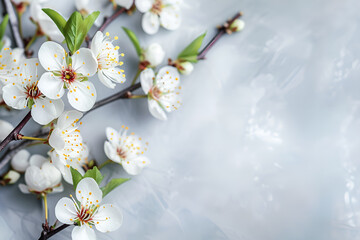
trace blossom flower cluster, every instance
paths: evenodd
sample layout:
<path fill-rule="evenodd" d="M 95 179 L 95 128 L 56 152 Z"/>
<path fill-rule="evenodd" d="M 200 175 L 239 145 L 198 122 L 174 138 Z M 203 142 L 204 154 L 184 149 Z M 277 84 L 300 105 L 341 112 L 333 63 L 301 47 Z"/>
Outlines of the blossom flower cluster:
<path fill-rule="evenodd" d="M 17 186 L 23 194 L 35 195 L 44 200 L 45 221 L 42 234 L 54 234 L 53 228 L 49 226 L 47 194 L 60 194 L 69 185 L 73 185 L 75 196 L 60 198 L 55 207 L 55 216 L 64 226 L 75 225 L 71 233 L 72 239 L 96 239 L 95 229 L 103 233 L 117 230 L 122 225 L 123 219 L 122 211 L 114 204 L 103 203 L 103 198 L 129 178 L 113 178 L 103 184 L 103 176 L 100 170 L 108 164 L 121 167 L 127 176 L 137 176 L 152 163 L 145 153 L 150 145 L 124 125 L 115 124 L 104 129 L 105 140 L 101 147 L 103 159 L 93 159 L 89 145 L 81 133 L 84 115 L 105 104 L 122 98 L 147 100 L 149 113 L 158 120 L 168 120 L 168 114 L 178 109 L 182 105 L 181 90 L 181 75 L 188 75 L 194 70 L 194 63 L 201 59 L 199 49 L 205 36 L 201 35 L 186 47 L 174 60 L 170 59 L 164 64 L 166 53 L 160 44 L 153 42 L 147 46 L 143 46 L 133 31 L 122 27 L 134 47 L 138 56 L 138 71 L 130 86 L 101 101 L 97 101 L 97 93 L 94 81 L 98 81 L 106 87 L 112 89 L 128 80 L 123 67 L 125 57 L 117 44 L 120 40 L 118 36 L 111 37 L 110 33 L 102 31 L 108 22 L 103 17 L 111 15 L 110 20 L 124 11 L 130 14 L 137 9 L 142 15 L 141 25 L 145 33 L 152 35 L 159 31 L 160 26 L 168 30 L 178 29 L 181 23 L 180 0 L 74 0 L 77 10 L 67 20 L 59 13 L 52 9 L 43 8 L 46 0 L 13 0 L 19 21 L 28 7 L 31 20 L 36 25 L 36 31 L 32 37 L 23 42 L 28 45 L 24 48 L 11 48 L 11 43 L 8 37 L 4 36 L 8 19 L 6 16 L 0 26 L 0 108 L 15 114 L 28 108 L 28 113 L 18 125 L 0 119 L 0 152 L 11 141 L 26 141 L 30 143 L 7 149 L 10 162 L 9 170 L 0 177 L 0 185 L 16 184 L 24 175 L 24 181 Z M 41 126 L 41 130 L 32 136 L 25 136 L 19 133 L 31 118 Z M 233 32 L 243 30 L 244 22 L 233 20 L 221 30 Z M 30 153 L 26 148 L 35 144 L 45 144 L 48 148 L 44 155 Z M 31 57 L 33 53 L 29 49 L 34 42 L 43 35 L 47 38 L 36 52 L 37 57 Z M 94 24 L 99 28 L 92 37 L 88 33 Z"/>

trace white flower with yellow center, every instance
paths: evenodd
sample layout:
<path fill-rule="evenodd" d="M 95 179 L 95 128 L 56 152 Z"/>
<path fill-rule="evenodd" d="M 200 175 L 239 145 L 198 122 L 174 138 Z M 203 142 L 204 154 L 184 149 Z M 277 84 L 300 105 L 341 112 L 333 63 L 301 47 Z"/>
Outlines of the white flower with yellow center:
<path fill-rule="evenodd" d="M 70 165 L 68 165 L 67 160 L 75 158 L 81 155 L 84 150 L 82 141 L 82 137 L 78 128 L 78 123 L 83 114 L 80 112 L 73 110 L 71 111 L 67 111 L 61 114 L 57 121 L 57 122 L 49 138 L 49 142 L 50 146 L 54 148 L 56 155 L 62 163 L 64 165 L 70 168 Z"/>
<path fill-rule="evenodd" d="M 15 109 L 21 110 L 29 107 L 31 110 L 31 114 L 34 120 L 41 125 L 45 125 L 49 123 L 60 116 L 64 109 L 64 105 L 61 99 L 53 100 L 46 97 L 38 88 L 38 82 L 39 76 L 44 72 L 42 68 L 39 64 L 38 59 L 33 58 L 24 60 L 19 68 L 18 77 L 18 81 L 14 82 L 3 87 L 3 98 L 6 104 L 11 107 Z"/>
<path fill-rule="evenodd" d="M 25 179 L 26 185 L 22 184 L 18 184 L 20 189 L 23 193 L 33 193 L 40 194 L 44 192 L 63 192 L 63 187 L 61 183 L 61 174 L 58 170 L 53 164 L 49 162 L 49 160 L 44 157 L 40 155 L 35 154 L 30 157 L 29 162 L 29 166 L 25 172 Z"/>
<path fill-rule="evenodd" d="M 140 173 L 144 167 L 150 164 L 150 162 L 147 157 L 143 156 L 144 152 L 148 149 L 142 147 L 141 138 L 135 136 L 132 132 L 128 137 L 127 134 L 128 127 L 122 126 L 122 130 L 119 132 L 110 127 L 106 128 L 106 135 L 108 140 L 104 144 L 104 150 L 107 157 L 111 160 L 122 165 L 124 169 L 128 174 L 132 175 L 136 175 Z"/>
<path fill-rule="evenodd" d="M 55 151 L 50 151 L 49 154 L 51 160 L 60 171 L 65 181 L 69 183 L 69 184 L 73 184 L 71 171 L 70 168 L 71 167 L 78 171 L 81 175 L 84 175 L 85 173 L 83 166 L 87 164 L 89 155 L 89 150 L 87 145 L 83 143 L 81 146 L 82 147 L 79 152 L 81 152 L 75 157 L 71 157 L 71 156 L 64 158 L 60 159 L 60 155 Z M 64 163 L 65 160 L 65 165 Z"/>
<path fill-rule="evenodd" d="M 87 111 L 91 109 L 96 100 L 96 90 L 93 84 L 86 79 L 92 76 L 97 72 L 97 62 L 89 48 L 82 48 L 75 52 L 71 57 L 67 56 L 66 52 L 60 44 L 50 41 L 49 41 L 42 44 L 38 54 L 40 63 L 46 71 L 41 77 L 38 84 L 40 91 L 46 96 L 51 99 L 59 99 L 65 94 L 64 86 L 69 90 L 67 94 L 68 99 L 71 106 L 80 111 Z"/>
<path fill-rule="evenodd" d="M 94 226 L 99 232 L 107 232 L 114 231 L 122 225 L 123 220 L 123 216 L 120 210 L 115 206 L 111 204 L 106 204 L 100 205 L 102 198 L 102 192 L 94 179 L 90 178 L 83 178 L 78 184 L 76 188 L 76 197 L 77 201 L 70 195 L 71 198 L 64 197 L 59 200 L 55 207 L 55 214 L 57 219 L 64 224 L 76 224 L 72 232 L 72 240 L 88 239 L 95 240 L 96 236 L 94 229 L 93 231 Z"/>
<path fill-rule="evenodd" d="M 180 0 L 135 0 L 135 4 L 137 8 L 140 12 L 145 13 L 142 18 L 142 27 L 145 32 L 149 34 L 154 34 L 158 32 L 160 25 L 169 30 L 173 30 L 178 29 L 181 23 L 180 10 L 179 4 L 180 6 Z"/>
<path fill-rule="evenodd" d="M 97 61 L 98 76 L 100 80 L 107 88 L 113 88 L 117 85 L 114 83 L 121 83 L 125 82 L 125 75 L 123 69 L 119 68 L 124 62 L 119 62 L 119 56 L 124 56 L 124 54 L 119 52 L 119 47 L 113 45 L 111 40 L 109 37 L 109 33 L 103 34 L 102 32 L 98 31 L 95 35 L 91 43 L 91 50 Z M 118 37 L 115 37 L 114 40 L 118 40 Z"/>
<path fill-rule="evenodd" d="M 181 90 L 180 81 L 180 77 L 178 72 L 176 68 L 168 66 L 161 68 L 156 76 L 153 70 L 148 68 L 143 71 L 140 76 L 141 85 L 143 90 L 148 96 L 148 105 L 150 113 L 156 118 L 163 120 L 167 120 L 166 112 L 171 112 L 177 109 L 181 105 L 180 88 Z"/>
<path fill-rule="evenodd" d="M 5 85 L 16 81 L 18 76 L 18 70 L 21 63 L 25 58 L 24 55 L 24 51 L 23 49 L 15 48 L 17 49 L 4 48 L 4 49 L 0 51 L 0 82 Z"/>

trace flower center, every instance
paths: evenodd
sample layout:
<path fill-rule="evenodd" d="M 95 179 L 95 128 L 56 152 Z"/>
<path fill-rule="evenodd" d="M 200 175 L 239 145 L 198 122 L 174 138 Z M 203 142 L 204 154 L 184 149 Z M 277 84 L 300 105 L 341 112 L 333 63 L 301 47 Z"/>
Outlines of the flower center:
<path fill-rule="evenodd" d="M 163 7 L 162 0 L 155 0 L 155 1 L 151 9 L 151 11 L 155 14 L 159 15 L 161 12 Z"/>
<path fill-rule="evenodd" d="M 40 90 L 38 89 L 37 84 L 38 83 L 34 83 L 31 85 L 26 86 L 25 91 L 26 96 L 27 94 L 27 98 L 34 99 L 35 99 L 39 98 L 42 94 Z"/>
<path fill-rule="evenodd" d="M 76 74 L 72 69 L 68 68 L 65 70 L 63 70 L 61 74 L 62 74 L 62 80 L 65 82 L 70 83 L 74 82 L 76 78 Z"/>
<path fill-rule="evenodd" d="M 88 224 L 88 223 L 92 224 L 93 219 L 92 218 L 94 214 L 96 209 L 88 208 L 84 208 L 82 205 L 81 210 L 81 211 L 77 213 L 78 220 L 83 224 Z"/>
<path fill-rule="evenodd" d="M 157 100 L 161 97 L 162 93 L 160 89 L 158 87 L 154 86 L 155 87 L 151 88 L 149 92 L 150 96 L 151 97 L 156 100 Z"/>
<path fill-rule="evenodd" d="M 126 159 L 126 150 L 125 152 L 122 148 L 118 148 L 117 151 L 117 153 L 121 159 Z"/>

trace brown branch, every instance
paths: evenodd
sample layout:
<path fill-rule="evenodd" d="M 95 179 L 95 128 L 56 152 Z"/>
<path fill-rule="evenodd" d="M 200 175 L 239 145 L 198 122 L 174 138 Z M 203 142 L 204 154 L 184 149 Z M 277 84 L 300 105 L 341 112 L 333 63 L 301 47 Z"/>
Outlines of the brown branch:
<path fill-rule="evenodd" d="M 198 55 L 197 60 L 201 60 L 205 59 L 205 56 L 207 53 L 220 38 L 226 33 L 228 29 L 235 20 L 242 16 L 242 15 L 241 11 L 234 16 L 234 17 L 227 21 L 224 25 L 219 28 L 217 33 L 213 38 L 204 48 Z"/>
<path fill-rule="evenodd" d="M 55 229 L 50 229 L 50 231 L 47 231 L 43 230 L 39 239 L 37 240 L 45 240 L 50 238 L 54 235 L 72 225 L 67 224 L 64 224 L 59 227 Z"/>
<path fill-rule="evenodd" d="M 124 8 L 120 8 L 119 10 L 115 12 L 109 17 L 105 17 L 104 20 L 103 24 L 99 27 L 98 31 L 104 31 L 106 27 L 120 15 L 127 10 Z"/>
<path fill-rule="evenodd" d="M 10 0 L 2 0 L 3 5 L 5 9 L 5 11 L 8 15 L 12 34 L 15 40 L 16 46 L 20 48 L 24 48 L 24 43 L 21 37 L 21 36 L 19 28 L 18 18 L 17 17 L 14 9 L 12 4 Z"/>

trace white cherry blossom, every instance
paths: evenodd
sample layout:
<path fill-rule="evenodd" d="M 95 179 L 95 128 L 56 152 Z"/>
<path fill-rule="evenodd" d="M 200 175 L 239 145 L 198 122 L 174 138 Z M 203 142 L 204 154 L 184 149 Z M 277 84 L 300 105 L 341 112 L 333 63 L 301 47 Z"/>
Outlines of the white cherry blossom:
<path fill-rule="evenodd" d="M 33 20 L 37 23 L 40 28 L 40 30 L 43 34 L 47 36 L 52 40 L 61 43 L 64 39 L 64 37 L 56 25 L 52 20 L 46 13 L 42 11 L 42 7 L 39 1 L 40 0 L 35 0 L 31 3 L 30 8 L 30 15 Z"/>
<path fill-rule="evenodd" d="M 4 120 L 1 120 L 0 118 L 0 142 L 4 140 L 11 132 L 14 128 L 12 124 Z"/>
<path fill-rule="evenodd" d="M 35 154 L 30 157 L 29 162 L 30 166 L 26 169 L 25 174 L 25 181 L 26 185 L 22 184 L 18 184 L 20 189 L 23 193 L 33 193 L 40 194 L 44 192 L 59 192 L 63 191 L 63 187 L 61 183 L 61 174 L 58 170 L 53 164 L 49 162 L 49 160 L 44 157 L 40 155 Z"/>
<path fill-rule="evenodd" d="M 91 109 L 96 100 L 96 90 L 94 86 L 91 82 L 87 81 L 87 77 L 93 76 L 97 70 L 97 62 L 90 49 L 82 48 L 75 52 L 73 56 L 69 57 L 64 49 L 60 44 L 50 41 L 49 41 L 42 44 L 38 54 L 40 63 L 46 71 L 41 77 L 38 84 L 40 91 L 46 96 L 51 99 L 59 99 L 65 94 L 64 85 L 68 90 L 67 97 L 71 106 L 80 111 L 87 111 Z"/>
<path fill-rule="evenodd" d="M 108 88 L 113 88 L 117 85 L 114 83 L 123 83 L 126 81 L 124 71 L 124 70 L 118 67 L 124 63 L 119 61 L 119 56 L 124 56 L 124 54 L 119 52 L 119 47 L 112 44 L 112 40 L 109 37 L 109 33 L 103 34 L 102 32 L 98 31 L 95 35 L 91 43 L 91 50 L 93 54 L 97 61 L 98 76 L 100 81 Z M 118 37 L 114 37 L 114 41 L 118 39 Z"/>
<path fill-rule="evenodd" d="M 150 67 L 155 67 L 159 65 L 159 64 L 163 62 L 165 56 L 165 52 L 160 44 L 156 43 L 152 43 L 145 49 L 144 54 L 144 60 L 149 62 L 150 63 Z"/>
<path fill-rule="evenodd" d="M 14 82 L 3 87 L 3 98 L 6 104 L 11 107 L 15 109 L 21 110 L 29 107 L 31 110 L 31 114 L 34 120 L 41 125 L 45 125 L 49 123 L 60 116 L 64 109 L 64 105 L 61 99 L 57 99 L 53 100 L 48 98 L 40 91 L 38 87 L 39 77 L 44 71 L 39 64 L 38 59 L 34 58 L 32 59 L 27 59 L 22 62 L 19 68 L 18 77 L 17 81 Z"/>
<path fill-rule="evenodd" d="M 167 120 L 166 112 L 171 112 L 177 109 L 181 104 L 180 92 L 179 92 L 181 88 L 180 83 L 180 77 L 178 72 L 176 68 L 168 66 L 161 68 L 156 76 L 154 72 L 151 68 L 146 69 L 141 73 L 140 77 L 141 85 L 143 90 L 148 96 L 148 105 L 150 113 L 156 118 L 163 120 Z"/>
<path fill-rule="evenodd" d="M 149 166 L 150 162 L 147 157 L 143 156 L 143 152 L 147 150 L 147 148 L 142 146 L 141 139 L 133 134 L 132 132 L 128 137 L 127 132 L 128 128 L 123 126 L 122 125 L 122 130 L 119 132 L 110 127 L 106 128 L 106 132 L 107 140 L 104 144 L 104 150 L 107 157 L 111 160 L 122 165 L 124 169 L 128 174 L 132 175 L 136 175 L 140 173 L 144 167 Z"/>
<path fill-rule="evenodd" d="M 145 32 L 149 34 L 154 34 L 158 32 L 160 25 L 169 30 L 173 30 L 178 29 L 181 23 L 180 10 L 179 4 L 180 6 L 180 0 L 135 0 L 135 4 L 138 10 L 144 14 L 142 18 L 142 27 Z"/>
<path fill-rule="evenodd" d="M 111 204 L 106 204 L 100 205 L 102 198 L 102 192 L 93 178 L 83 178 L 78 184 L 76 188 L 76 197 L 77 201 L 70 195 L 71 198 L 64 197 L 59 200 L 55 207 L 55 214 L 57 219 L 64 224 L 76 224 L 72 232 L 72 240 L 88 239 L 95 240 L 96 236 L 94 228 L 101 232 L 109 232 L 114 231 L 122 225 L 123 220 L 123 216 L 120 210 L 115 206 Z"/>
<path fill-rule="evenodd" d="M 25 58 L 24 55 L 24 50 L 19 48 L 14 49 L 8 48 L 4 48 L 4 49 L 0 51 L 0 82 L 4 85 L 12 83 L 16 81 L 18 76 L 18 70 L 21 63 Z"/>
<path fill-rule="evenodd" d="M 55 153 L 58 155 L 59 160 L 64 166 L 68 165 L 67 160 L 75 158 L 81 155 L 81 154 L 84 149 L 82 141 L 82 137 L 78 128 L 78 123 L 83 114 L 80 112 L 73 110 L 67 111 L 61 114 L 57 121 L 57 122 L 49 138 L 49 145 L 54 148 Z"/>
<path fill-rule="evenodd" d="M 70 167 L 74 168 L 76 170 L 82 175 L 86 174 L 85 173 L 83 166 L 87 164 L 88 163 L 89 151 L 88 147 L 85 143 L 80 146 L 82 147 L 79 152 L 80 152 L 76 157 L 72 157 L 70 156 L 66 158 L 60 159 L 60 155 L 55 151 L 51 151 L 50 150 L 49 155 L 52 161 L 62 174 L 64 180 L 70 184 L 73 184 L 71 172 Z M 64 164 L 64 159 L 65 161 L 66 164 Z"/>

